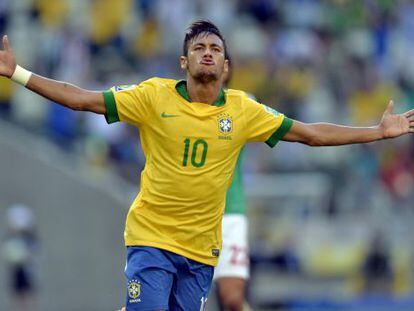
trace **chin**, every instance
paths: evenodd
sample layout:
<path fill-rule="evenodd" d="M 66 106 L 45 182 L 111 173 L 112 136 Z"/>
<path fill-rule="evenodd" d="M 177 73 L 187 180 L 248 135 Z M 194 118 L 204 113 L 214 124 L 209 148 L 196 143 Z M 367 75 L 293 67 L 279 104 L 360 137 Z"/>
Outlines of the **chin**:
<path fill-rule="evenodd" d="M 218 79 L 218 77 L 217 73 L 213 72 L 209 72 L 201 71 L 197 73 L 196 74 L 194 77 L 196 80 L 202 83 L 206 83 L 219 80 Z"/>

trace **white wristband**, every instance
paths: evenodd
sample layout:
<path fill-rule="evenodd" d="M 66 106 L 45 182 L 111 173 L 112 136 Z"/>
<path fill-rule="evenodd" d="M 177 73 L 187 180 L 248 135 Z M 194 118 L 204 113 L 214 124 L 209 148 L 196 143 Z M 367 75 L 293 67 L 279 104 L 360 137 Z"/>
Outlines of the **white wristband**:
<path fill-rule="evenodd" d="M 11 78 L 11 80 L 24 86 L 26 86 L 32 74 L 33 73 L 23 68 L 18 65 L 17 64 L 15 70 Z"/>

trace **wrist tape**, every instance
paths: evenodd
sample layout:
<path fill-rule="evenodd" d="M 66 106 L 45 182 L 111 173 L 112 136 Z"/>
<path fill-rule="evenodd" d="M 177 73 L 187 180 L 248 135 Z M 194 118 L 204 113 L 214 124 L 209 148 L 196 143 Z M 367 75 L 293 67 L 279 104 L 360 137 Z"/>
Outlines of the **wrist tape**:
<path fill-rule="evenodd" d="M 18 65 L 17 64 L 15 70 L 11 78 L 11 80 L 24 86 L 26 86 L 32 74 L 33 73 L 23 68 Z"/>

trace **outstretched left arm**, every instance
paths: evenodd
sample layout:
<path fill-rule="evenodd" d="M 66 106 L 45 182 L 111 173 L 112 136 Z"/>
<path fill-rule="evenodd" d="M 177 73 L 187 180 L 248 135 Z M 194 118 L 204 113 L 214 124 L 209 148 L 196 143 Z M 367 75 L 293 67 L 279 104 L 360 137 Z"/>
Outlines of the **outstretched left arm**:
<path fill-rule="evenodd" d="M 283 141 L 298 142 L 313 146 L 331 146 L 372 142 L 377 140 L 397 137 L 409 133 L 414 133 L 414 109 L 401 114 L 393 114 L 393 101 L 390 101 L 383 115 L 379 125 L 370 127 L 352 127 L 326 123 L 314 123 L 308 124 L 296 121 L 294 121 L 292 126 L 288 133 L 283 137 Z"/>

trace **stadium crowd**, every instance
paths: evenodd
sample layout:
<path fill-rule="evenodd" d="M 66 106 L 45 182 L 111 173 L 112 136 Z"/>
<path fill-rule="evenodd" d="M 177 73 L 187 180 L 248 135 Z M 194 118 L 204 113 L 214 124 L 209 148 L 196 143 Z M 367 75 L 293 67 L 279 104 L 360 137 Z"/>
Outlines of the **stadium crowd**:
<path fill-rule="evenodd" d="M 22 1 L 0 0 L 0 34 L 8 34 L 21 64 L 36 73 L 98 90 L 107 89 L 115 83 L 137 83 L 151 76 L 183 78 L 178 62 L 184 29 L 193 20 L 201 17 L 210 19 L 220 26 L 227 39 L 235 64 L 230 87 L 241 89 L 253 94 L 262 102 L 295 119 L 306 122 L 326 121 L 357 125 L 375 125 L 389 100 L 393 97 L 398 111 L 414 108 L 414 63 L 409 61 L 414 52 L 414 5 L 412 1 L 335 0 L 329 1 L 283 0 L 193 0 L 116 0 L 85 1 L 79 0 L 28 0 Z M 259 147 L 250 148 L 250 156 L 255 161 L 247 161 L 246 170 L 254 172 L 298 172 L 321 171 L 330 176 L 334 186 L 334 195 L 326 213 L 330 217 L 343 214 L 381 213 L 379 224 L 392 213 L 398 226 L 403 221 L 414 221 L 412 202 L 414 195 L 414 149 L 413 138 L 403 138 L 395 141 L 317 151 L 305 146 L 281 143 L 275 152 L 264 151 Z M 137 183 L 144 161 L 138 147 L 136 133 L 128 127 L 121 125 L 108 127 L 101 116 L 81 114 L 55 105 L 44 103 L 44 99 L 30 93 L 6 79 L 0 79 L 0 113 L 2 117 L 48 137 L 65 149 L 85 154 L 97 168 L 115 167 L 129 180 Z M 396 231 L 390 222 L 385 230 Z M 406 234 L 401 230 L 397 237 Z M 390 241 L 389 248 L 396 246 Z"/>

